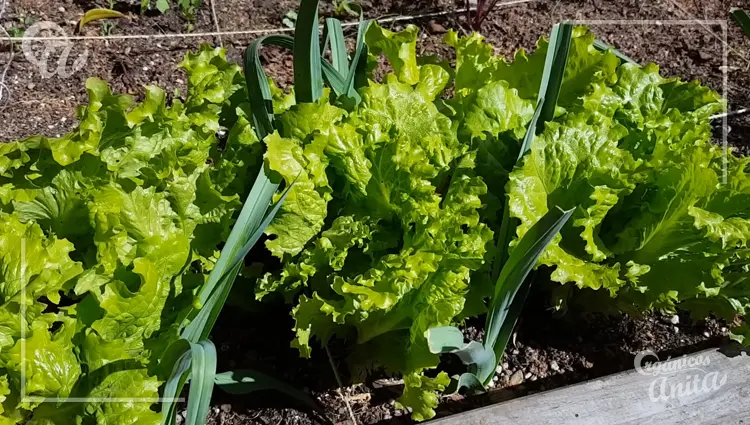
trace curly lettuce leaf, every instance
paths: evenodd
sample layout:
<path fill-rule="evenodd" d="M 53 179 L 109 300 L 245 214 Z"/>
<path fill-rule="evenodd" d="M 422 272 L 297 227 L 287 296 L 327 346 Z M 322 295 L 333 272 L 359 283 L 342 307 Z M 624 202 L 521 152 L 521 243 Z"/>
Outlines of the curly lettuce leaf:
<path fill-rule="evenodd" d="M 533 54 L 528 54 L 522 49 L 515 53 L 513 62 L 508 62 L 504 57 L 495 55 L 493 47 L 483 41 L 484 37 L 478 34 L 459 38 L 456 32 L 450 31 L 445 37 L 444 41 L 456 49 L 456 90 L 461 95 L 467 95 L 485 87 L 488 82 L 505 81 L 516 90 L 522 99 L 536 101 L 540 85 L 549 42 L 544 38 L 540 39 Z M 578 102 L 576 95 L 589 89 L 592 83 L 610 83 L 616 80 L 615 71 L 620 61 L 611 51 L 601 52 L 592 45 L 595 37 L 587 28 L 577 26 L 573 32 L 568 62 L 560 94 L 559 106 L 567 107 Z"/>
<path fill-rule="evenodd" d="M 393 32 L 378 25 L 370 25 L 365 35 L 365 42 L 367 45 L 371 56 L 371 60 L 377 61 L 377 55 L 383 54 L 387 58 L 393 69 L 395 74 L 401 82 L 412 85 L 420 82 L 420 75 L 419 66 L 417 63 L 416 48 L 418 32 L 418 27 L 409 24 L 405 30 L 398 32 Z"/>
<path fill-rule="evenodd" d="M 10 375 L 14 381 L 20 380 L 23 373 L 25 381 L 27 395 L 31 396 L 64 398 L 70 394 L 81 372 L 81 368 L 74 350 L 72 339 L 75 333 L 75 320 L 67 317 L 60 317 L 62 324 L 56 331 L 52 332 L 47 321 L 39 320 L 33 322 L 23 342 L 19 339 L 13 347 L 0 355 L 0 360 L 6 369 L 13 371 Z M 21 406 L 28 408 L 39 402 L 30 403 L 21 400 Z"/>
<path fill-rule="evenodd" d="M 412 416 L 413 420 L 422 421 L 432 418 L 435 414 L 434 410 L 438 404 L 438 399 L 437 392 L 442 392 L 450 383 L 450 378 L 446 372 L 440 372 L 434 379 L 423 375 L 415 374 L 411 374 L 404 376 L 404 381 L 405 387 L 404 394 L 398 399 L 397 403 L 399 407 L 409 407 L 413 409 Z"/>
<path fill-rule="evenodd" d="M 608 257 L 609 249 L 594 235 L 607 213 L 618 202 L 618 194 L 627 195 L 633 188 L 633 180 L 638 178 L 637 173 L 638 162 L 628 153 L 617 148 L 618 141 L 625 135 L 624 128 L 618 125 L 588 125 L 583 117 L 576 117 L 566 124 L 549 123 L 544 133 L 535 139 L 530 153 L 523 159 L 523 166 L 511 174 L 507 190 L 510 198 L 509 209 L 511 216 L 522 220 L 516 231 L 520 237 L 555 204 L 568 209 L 579 205 L 564 233 L 578 234 L 580 238 L 576 246 L 572 245 L 566 249 L 560 246 L 559 240 L 553 241 L 540 259 L 541 264 L 556 266 L 552 278 L 557 281 L 574 282 L 580 287 L 605 288 L 614 294 L 624 283 L 620 277 L 618 264 L 599 263 Z M 582 228 L 576 232 L 575 227 Z"/>
<path fill-rule="evenodd" d="M 266 234 L 274 237 L 266 242 L 267 248 L 276 256 L 283 258 L 285 254 L 294 255 L 298 254 L 312 237 L 318 233 L 322 227 L 326 216 L 327 204 L 331 196 L 325 172 L 325 164 L 321 161 L 317 146 L 310 144 L 304 149 L 298 140 L 280 137 L 276 132 L 265 138 L 267 149 L 265 158 L 269 168 L 279 173 L 288 185 L 295 184 L 290 190 L 287 198 L 273 222 L 266 228 Z"/>

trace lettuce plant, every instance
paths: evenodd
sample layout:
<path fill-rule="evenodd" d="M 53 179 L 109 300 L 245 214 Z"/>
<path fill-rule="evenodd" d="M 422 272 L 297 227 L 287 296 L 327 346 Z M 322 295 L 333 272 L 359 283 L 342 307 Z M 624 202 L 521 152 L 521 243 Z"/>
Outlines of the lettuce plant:
<path fill-rule="evenodd" d="M 267 248 L 285 262 L 280 272 L 269 272 L 258 282 L 257 293 L 260 300 L 271 293 L 281 293 L 296 304 L 293 311 L 297 336 L 293 343 L 305 357 L 311 354 L 310 338 L 316 337 L 325 343 L 335 332 L 343 336 L 354 330 L 362 354 L 368 351 L 366 362 L 378 362 L 410 381 L 404 403 L 415 407 L 415 416 L 423 413 L 419 397 L 434 397 L 426 406 L 437 404 L 433 389 L 445 386 L 447 374 L 428 379 L 420 371 L 437 365 L 437 356 L 430 354 L 423 333 L 432 327 L 449 324 L 463 309 L 470 271 L 481 268 L 493 234 L 480 220 L 481 198 L 486 192 L 486 186 L 474 173 L 475 155 L 459 142 L 448 118 L 440 112 L 434 102 L 450 79 L 447 71 L 438 65 L 417 66 L 412 55 L 402 67 L 396 56 L 391 56 L 397 74 L 389 75 L 384 83 L 371 82 L 359 91 L 362 101 L 352 112 L 333 105 L 325 97 L 316 104 L 295 105 L 277 117 L 281 129 L 265 139 L 267 166 L 288 181 L 297 181 L 273 224 L 269 226 Z M 375 51 L 382 46 L 387 55 L 399 51 L 389 49 L 395 35 L 376 26 L 366 32 L 370 50 Z"/>
<path fill-rule="evenodd" d="M 88 422 L 161 424 L 161 415 L 150 408 L 150 402 L 107 402 L 108 398 L 156 399 L 173 366 L 160 361 L 167 347 L 179 338 L 181 326 L 198 304 L 195 300 L 217 261 L 220 245 L 226 241 L 233 219 L 261 166 L 258 139 L 233 127 L 222 146 L 216 136 L 227 119 L 244 128 L 236 113 L 245 97 L 240 67 L 226 62 L 223 51 L 206 48 L 187 56 L 182 66 L 189 74 L 189 88 L 184 102 L 175 99 L 168 106 L 164 90 L 147 86 L 145 101 L 136 105 L 128 95 L 114 95 L 103 81 L 91 79 L 86 83 L 90 103 L 78 110 L 80 125 L 76 131 L 57 139 L 38 137 L 0 145 L 0 268 L 2 287 L 0 362 L 3 423 L 71 424 Z M 84 403 L 61 403 L 68 397 L 92 399 Z M 47 397 L 59 400 L 41 404 Z"/>
<path fill-rule="evenodd" d="M 522 236 L 551 205 L 579 206 L 561 240 L 553 244 L 540 259 L 541 263 L 554 268 L 551 280 L 584 288 L 599 290 L 617 299 L 617 306 L 624 311 L 639 311 L 656 308 L 673 311 L 678 305 L 701 318 L 712 313 L 731 322 L 745 314 L 750 287 L 745 283 L 750 200 L 747 183 L 748 158 L 739 158 L 711 143 L 710 116 L 724 109 L 724 103 L 716 93 L 699 85 L 661 77 L 655 65 L 640 66 L 625 63 L 612 68 L 593 65 L 606 63 L 608 54 L 590 51 L 588 57 L 578 54 L 579 65 L 575 69 L 595 71 L 589 83 L 569 95 L 567 107 L 536 139 L 522 166 L 512 172 L 507 186 L 511 216 L 519 218 L 518 236 Z M 747 324 L 733 329 L 735 339 L 742 340 L 747 334 Z"/>

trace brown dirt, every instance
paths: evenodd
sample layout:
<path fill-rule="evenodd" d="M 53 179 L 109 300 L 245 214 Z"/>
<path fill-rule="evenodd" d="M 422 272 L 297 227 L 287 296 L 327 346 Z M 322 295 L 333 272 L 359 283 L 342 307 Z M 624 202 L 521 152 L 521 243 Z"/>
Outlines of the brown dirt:
<path fill-rule="evenodd" d="M 509 55 L 519 48 L 532 49 L 540 36 L 548 33 L 553 24 L 564 19 L 591 20 L 631 20 L 627 23 L 591 24 L 598 36 L 638 61 L 660 63 L 664 74 L 699 80 L 721 92 L 726 71 L 729 110 L 750 106 L 750 42 L 732 22 L 728 23 L 725 67 L 721 25 L 658 25 L 655 20 L 727 19 L 730 6 L 750 8 L 750 0 L 540 0 L 530 3 L 496 8 L 480 29 L 500 54 Z M 657 312 L 641 318 L 604 316 L 573 311 L 561 317 L 547 310 L 543 292 L 530 300 L 518 326 L 515 341 L 509 349 L 494 392 L 484 397 L 444 400 L 439 412 L 440 416 L 495 401 L 578 382 L 630 368 L 636 352 L 648 349 L 664 355 L 676 355 L 716 345 L 725 338 L 725 330 L 717 321 L 693 322 L 681 314 L 677 325 Z M 217 39 L 194 37 L 153 40 L 85 41 L 74 43 L 72 58 L 86 49 L 90 52 L 86 68 L 68 77 L 43 79 L 34 65 L 26 60 L 18 47 L 6 81 L 13 97 L 0 103 L 0 142 L 39 134 L 56 136 L 75 126 L 74 106 L 85 101 L 84 81 L 92 75 L 109 81 L 115 90 L 141 96 L 143 84 L 155 84 L 171 92 L 185 89 L 185 76 L 176 67 L 186 52 L 204 42 L 217 43 Z M 289 346 L 291 323 L 288 316 L 269 309 L 248 313 L 228 306 L 212 336 L 220 351 L 220 369 L 254 368 L 311 391 L 335 423 L 347 422 L 350 416 L 324 352 L 315 352 L 312 360 L 301 360 Z M 209 424 L 310 424 L 312 419 L 304 410 L 273 393 L 231 398 L 218 391 Z M 350 403 L 358 423 L 369 424 L 383 421 L 408 422 L 408 413 L 394 409 L 392 401 L 401 391 L 398 380 L 376 376 L 365 382 L 349 386 L 343 352 L 335 344 L 331 348 L 335 364 L 348 386 L 340 390 Z M 223 30 L 278 29 L 286 12 L 297 8 L 297 0 L 214 0 L 219 25 Z M 14 0 L 0 24 L 23 31 L 30 19 L 55 21 L 72 35 L 77 20 L 91 7 L 107 5 L 107 0 L 78 0 L 72 1 Z M 128 12 L 132 19 L 117 22 L 112 34 L 152 34 L 214 31 L 215 25 L 205 4 L 190 24 L 174 8 L 163 15 L 138 16 L 128 1 L 118 2 L 118 9 Z M 463 0 L 441 1 L 363 0 L 367 17 L 422 13 L 463 7 Z M 414 22 L 422 27 L 421 51 L 451 58 L 452 52 L 441 43 L 442 27 L 466 31 L 466 17 L 452 14 Z M 263 54 L 269 72 L 284 86 L 291 82 L 291 57 L 269 50 Z M 729 118 L 728 141 L 744 153 L 750 152 L 750 144 L 744 140 L 750 126 L 750 115 Z M 230 58 L 239 62 L 244 48 L 255 36 L 223 37 Z M 470 321 L 466 327 L 467 337 L 481 338 L 482 321 Z M 96 35 L 103 30 L 100 22 L 86 26 L 83 34 Z M 8 45 L 0 40 L 0 65 L 8 59 Z M 327 1 L 323 12 L 328 15 L 334 10 Z M 406 24 L 389 24 L 395 31 Z M 648 26 L 635 21 L 652 20 Z M 719 125 L 717 139 L 723 135 Z M 523 382 L 518 385 L 519 372 Z"/>

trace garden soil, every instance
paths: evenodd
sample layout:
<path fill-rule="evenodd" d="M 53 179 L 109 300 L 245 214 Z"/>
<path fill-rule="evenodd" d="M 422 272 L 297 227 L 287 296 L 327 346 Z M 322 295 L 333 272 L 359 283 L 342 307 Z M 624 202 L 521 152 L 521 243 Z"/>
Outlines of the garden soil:
<path fill-rule="evenodd" d="M 519 48 L 533 50 L 537 40 L 561 20 L 576 20 L 589 24 L 600 38 L 641 63 L 656 62 L 665 75 L 697 80 L 726 95 L 730 112 L 750 106 L 750 43 L 728 17 L 730 7 L 750 8 L 750 0 L 538 0 L 527 3 L 496 7 L 482 24 L 481 31 L 499 54 L 510 56 Z M 549 309 L 549 285 L 541 285 L 530 297 L 495 382 L 495 389 L 487 395 L 465 399 L 459 396 L 444 398 L 437 412 L 442 416 L 490 403 L 590 379 L 632 368 L 634 355 L 643 350 L 652 350 L 664 358 L 719 345 L 726 340 L 726 327 L 715 320 L 693 321 L 683 315 L 664 315 L 658 312 L 641 317 L 584 312 L 573 305 L 563 313 Z M 0 100 L 0 142 L 37 135 L 58 136 L 75 127 L 75 106 L 86 102 L 85 79 L 91 75 L 109 81 L 115 91 L 142 98 L 144 84 L 159 85 L 176 98 L 186 91 L 186 76 L 177 66 L 185 54 L 203 43 L 224 44 L 231 60 L 241 61 L 242 52 L 255 35 L 116 40 L 89 40 L 73 42 L 69 61 L 88 50 L 87 66 L 65 77 L 42 78 L 37 65 L 27 60 L 17 43 L 5 82 L 9 89 Z M 311 393 L 333 422 L 371 424 L 380 422 L 409 423 L 408 412 L 397 409 L 393 402 L 403 389 L 401 380 L 376 373 L 364 382 L 352 382 L 346 361 L 346 341 L 332 341 L 328 349 L 318 348 L 310 359 L 301 359 L 290 347 L 292 320 L 279 306 L 243 305 L 242 300 L 226 307 L 211 337 L 219 351 L 219 371 L 250 368 L 275 376 Z M 210 5 L 206 2 L 189 22 L 175 9 L 161 15 L 153 13 L 138 14 L 140 0 L 115 1 L 115 7 L 129 16 L 107 31 L 112 35 L 195 33 L 230 31 L 284 28 L 283 17 L 298 6 L 297 0 L 214 0 L 217 23 L 213 20 Z M 452 60 L 452 52 L 441 41 L 447 28 L 468 33 L 466 14 L 454 12 L 465 5 L 447 0 L 365 0 L 361 2 L 368 18 L 448 12 L 443 16 L 413 20 L 421 29 L 421 53 L 437 55 Z M 312 424 L 317 416 L 273 391 L 233 397 L 216 391 L 209 424 Z M 108 7 L 108 0 L 11 0 L 0 24 L 17 35 L 38 21 L 54 21 L 70 36 L 84 11 L 96 7 Z M 716 121 L 715 141 L 721 144 L 726 140 L 739 153 L 750 154 L 750 115 L 739 115 Z M 269 48 L 262 54 L 267 70 L 283 88 L 291 83 L 292 68 L 291 55 Z M 476 339 L 482 336 L 482 320 L 465 324 L 466 337 Z M 93 22 L 82 29 L 81 35 L 101 35 L 107 29 Z M 0 69 L 8 60 L 10 46 L 0 40 Z M 330 2 L 324 2 L 322 15 L 336 13 Z M 402 29 L 405 21 L 385 24 L 395 30 Z M 453 359 L 445 358 L 445 368 L 455 367 Z"/>

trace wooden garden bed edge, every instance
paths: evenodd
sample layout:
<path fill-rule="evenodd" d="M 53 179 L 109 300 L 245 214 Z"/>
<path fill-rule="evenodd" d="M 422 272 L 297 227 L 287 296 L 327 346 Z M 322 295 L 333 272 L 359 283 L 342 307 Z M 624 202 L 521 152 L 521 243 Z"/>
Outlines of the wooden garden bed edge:
<path fill-rule="evenodd" d="M 658 364 L 659 370 L 646 368 L 631 370 L 581 383 L 504 402 L 432 421 L 430 425 L 508 425 L 579 424 L 604 425 L 653 423 L 662 425 L 715 423 L 730 424 L 750 422 L 750 357 L 747 350 L 741 350 L 733 345 L 698 352 L 669 360 L 664 359 Z M 653 357 L 644 356 L 641 363 L 657 360 Z"/>

